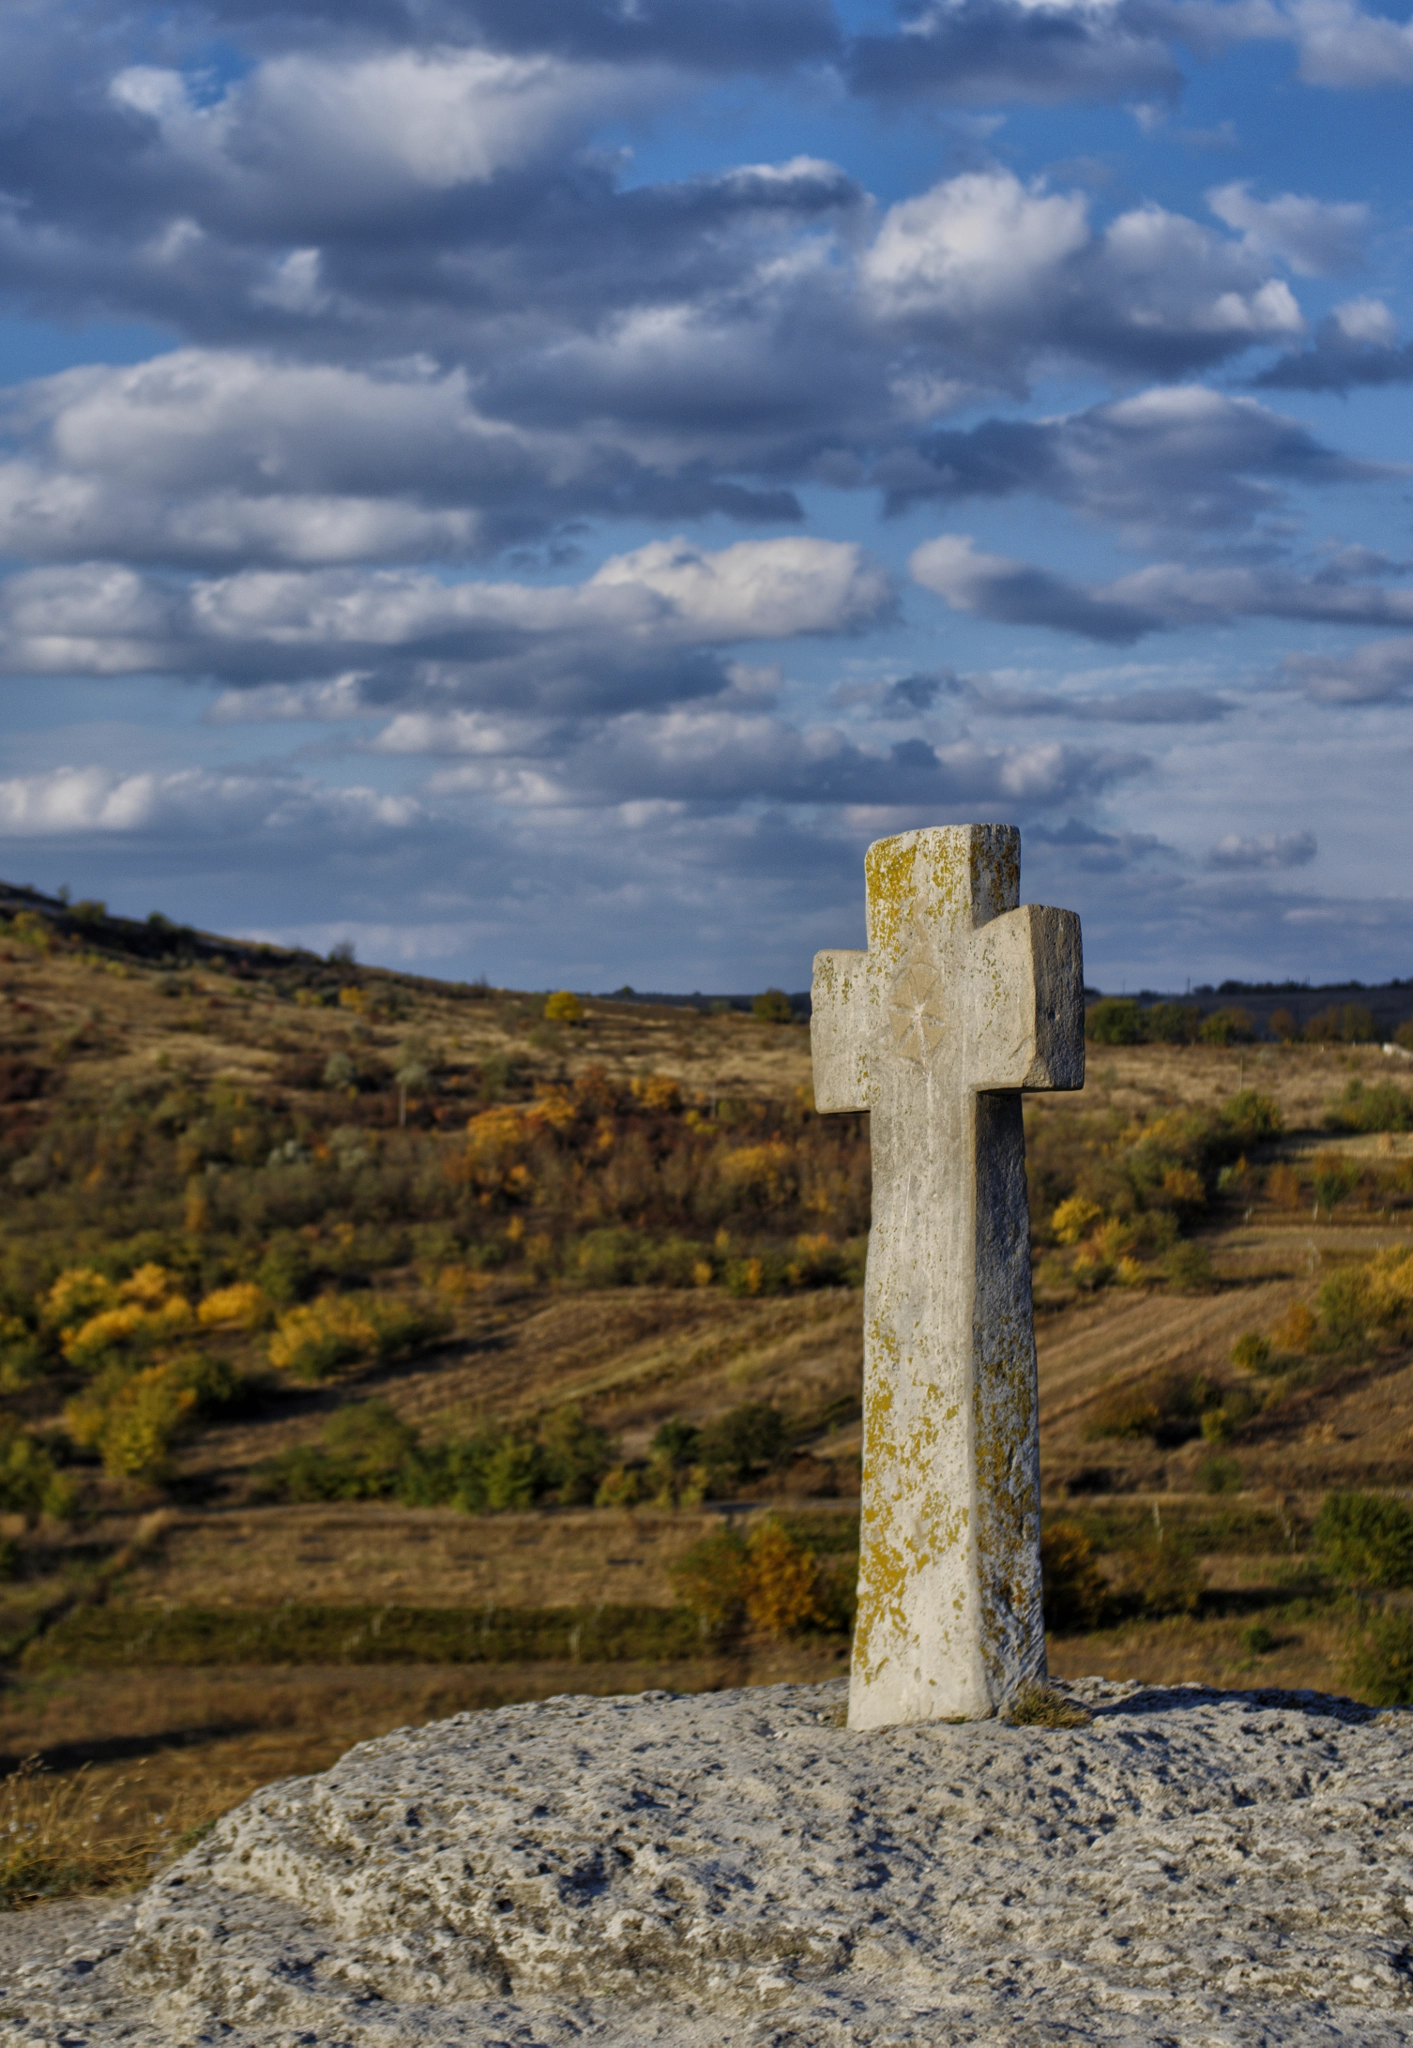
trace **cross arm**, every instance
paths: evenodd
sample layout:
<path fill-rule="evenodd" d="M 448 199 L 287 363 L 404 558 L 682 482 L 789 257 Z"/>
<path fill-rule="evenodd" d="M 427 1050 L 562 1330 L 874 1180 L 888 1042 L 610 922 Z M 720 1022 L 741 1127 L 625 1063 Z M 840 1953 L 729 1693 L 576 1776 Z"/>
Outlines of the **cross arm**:
<path fill-rule="evenodd" d="M 878 998 L 872 961 L 867 951 L 833 950 L 815 955 L 811 994 L 811 1042 L 815 1107 L 822 1113 L 870 1108 L 866 1050 L 869 1021 Z"/>
<path fill-rule="evenodd" d="M 974 1006 L 972 1086 L 978 1090 L 1074 1090 L 1084 1086 L 1085 1059 L 1082 954 L 1079 917 L 1069 911 L 1026 905 L 993 918 L 976 932 L 972 984 Z"/>

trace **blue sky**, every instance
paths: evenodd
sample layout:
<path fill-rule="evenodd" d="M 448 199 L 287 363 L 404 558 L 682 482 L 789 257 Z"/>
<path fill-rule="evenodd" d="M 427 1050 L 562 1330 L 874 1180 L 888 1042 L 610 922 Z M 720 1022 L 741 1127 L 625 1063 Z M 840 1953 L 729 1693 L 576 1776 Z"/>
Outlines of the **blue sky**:
<path fill-rule="evenodd" d="M 5 672 L 0 874 L 210 926 L 517 986 L 802 987 L 816 947 L 862 939 L 861 855 L 870 838 L 921 824 L 1000 817 L 1023 828 L 1026 895 L 1081 911 L 1089 979 L 1108 987 L 1413 973 L 1413 606 L 1409 123 L 1413 23 L 1342 0 L 931 0 L 902 7 L 785 0 L 224 0 L 174 9 L 94 0 L 10 0 L 0 21 L 0 650 Z"/>

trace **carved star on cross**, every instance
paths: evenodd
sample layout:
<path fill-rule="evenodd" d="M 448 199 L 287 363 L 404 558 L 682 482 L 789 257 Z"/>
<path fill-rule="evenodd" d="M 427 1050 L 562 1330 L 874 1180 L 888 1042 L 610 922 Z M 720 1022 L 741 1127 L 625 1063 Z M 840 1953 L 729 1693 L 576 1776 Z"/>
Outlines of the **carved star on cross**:
<path fill-rule="evenodd" d="M 894 983 L 890 1001 L 890 1023 L 895 1046 L 903 1057 L 925 1065 L 945 1034 L 946 1024 L 940 974 L 925 960 L 914 959 L 906 964 Z"/>

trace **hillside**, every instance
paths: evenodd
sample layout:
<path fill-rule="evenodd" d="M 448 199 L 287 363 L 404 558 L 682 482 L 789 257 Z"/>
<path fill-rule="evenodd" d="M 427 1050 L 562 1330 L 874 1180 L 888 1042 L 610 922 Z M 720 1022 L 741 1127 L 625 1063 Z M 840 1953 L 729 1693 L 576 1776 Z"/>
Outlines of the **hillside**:
<path fill-rule="evenodd" d="M 861 1275 L 868 1206 L 867 1119 L 813 1114 L 806 1028 L 632 1002 L 587 1001 L 577 1022 L 547 1021 L 542 997 L 410 977 L 49 904 L 11 892 L 0 932 L 0 1160 L 10 1194 L 0 1273 L 0 1556 L 0 1748 L 89 1773 L 110 1808 L 107 1835 L 131 1843 L 197 1819 L 266 1777 L 319 1765 L 359 1735 L 457 1707 L 559 1691 L 698 1686 L 843 1669 L 857 1509 Z M 1055 1668 L 1232 1683 L 1342 1683 L 1362 1610 L 1311 1531 L 1331 1489 L 1404 1496 L 1413 1482 L 1413 1117 L 1404 1062 L 1363 1046 L 1094 1046 L 1084 1093 L 1027 1107 Z"/>

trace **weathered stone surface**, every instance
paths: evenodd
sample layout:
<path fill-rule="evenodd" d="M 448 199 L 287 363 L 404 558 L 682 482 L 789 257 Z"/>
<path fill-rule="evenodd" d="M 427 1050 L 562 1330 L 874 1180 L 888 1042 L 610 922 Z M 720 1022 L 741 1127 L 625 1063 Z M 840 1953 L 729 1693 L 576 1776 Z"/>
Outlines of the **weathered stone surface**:
<path fill-rule="evenodd" d="M 812 1039 L 817 1109 L 871 1111 L 873 1194 L 864 1306 L 864 1446 L 860 1573 L 848 1719 L 855 1728 L 997 1712 L 1019 1686 L 1045 1672 L 1039 1550 L 1038 1406 L 1020 1090 L 1080 1088 L 1085 1077 L 1080 923 L 1070 912 L 1019 905 L 1020 837 L 1014 827 L 969 824 L 908 833 L 874 843 L 866 858 L 869 951 L 821 952 L 814 963 Z"/>
<path fill-rule="evenodd" d="M 227 2048 L 567 2048 L 570 2043 L 616 2048 L 810 2048 L 1180 2042 L 1250 2048 L 1407 2045 L 1413 2026 L 1413 1720 L 1311 1695 L 1224 1695 L 1089 1683 L 1067 1689 L 1095 1706 L 1092 1726 L 1062 1731 L 932 1722 L 860 1733 L 841 1727 L 844 1684 L 612 1700 L 568 1698 L 448 1721 L 357 1747 L 326 1775 L 270 1787 L 242 1806 L 128 1911 L 89 1921 L 9 1975 L 0 2005 L 3 2048 L 173 2048 L 220 2042 Z"/>

